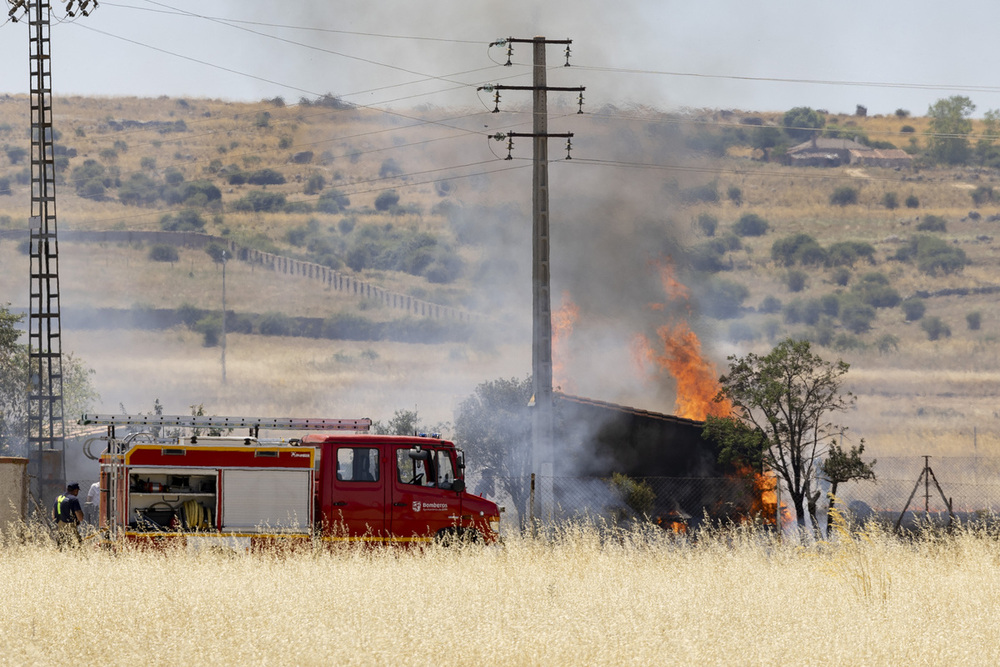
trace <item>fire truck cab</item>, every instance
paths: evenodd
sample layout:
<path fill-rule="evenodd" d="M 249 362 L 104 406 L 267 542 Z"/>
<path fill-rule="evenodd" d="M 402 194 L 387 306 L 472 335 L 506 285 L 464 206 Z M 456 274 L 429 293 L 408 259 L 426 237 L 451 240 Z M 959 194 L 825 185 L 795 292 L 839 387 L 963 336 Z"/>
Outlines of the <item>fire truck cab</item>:
<path fill-rule="evenodd" d="M 276 420 L 211 417 L 84 415 L 81 423 L 109 425 L 108 445 L 101 457 L 101 528 L 110 537 L 143 540 L 180 539 L 191 545 L 224 539 L 248 545 L 286 539 L 311 539 L 329 543 L 347 541 L 407 543 L 460 539 L 497 541 L 500 511 L 495 503 L 465 491 L 463 454 L 452 442 L 437 437 L 372 435 L 361 433 L 319 433 L 288 441 L 266 441 L 256 438 L 259 428 L 292 428 L 322 430 L 366 430 L 371 420 Z M 251 436 L 153 438 L 149 433 L 116 438 L 113 428 L 122 425 L 218 427 L 251 426 Z"/>

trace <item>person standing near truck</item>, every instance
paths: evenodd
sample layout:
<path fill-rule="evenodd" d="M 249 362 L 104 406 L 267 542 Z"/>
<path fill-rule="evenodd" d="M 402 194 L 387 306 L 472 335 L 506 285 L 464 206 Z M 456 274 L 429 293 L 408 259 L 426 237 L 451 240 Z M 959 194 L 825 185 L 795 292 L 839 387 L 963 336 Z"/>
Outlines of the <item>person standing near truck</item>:
<path fill-rule="evenodd" d="M 53 518 L 56 524 L 56 536 L 57 544 L 61 547 L 68 546 L 76 546 L 80 544 L 81 540 L 78 530 L 77 525 L 84 520 L 82 509 L 78 498 L 79 488 L 79 483 L 69 483 L 67 487 L 66 493 L 57 497 L 53 507 Z"/>

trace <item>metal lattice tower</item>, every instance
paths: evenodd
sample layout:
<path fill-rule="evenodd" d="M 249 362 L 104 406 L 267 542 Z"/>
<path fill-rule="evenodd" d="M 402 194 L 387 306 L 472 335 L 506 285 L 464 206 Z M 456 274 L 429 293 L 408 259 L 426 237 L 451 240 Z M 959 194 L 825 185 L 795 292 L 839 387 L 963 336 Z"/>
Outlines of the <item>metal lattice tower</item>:
<path fill-rule="evenodd" d="M 62 371 L 60 303 L 51 91 L 50 8 L 48 0 L 29 3 L 31 109 L 31 216 L 29 221 L 30 257 L 29 366 L 29 396 L 28 401 L 29 447 L 39 453 L 38 497 L 42 497 L 42 480 L 57 471 L 43 471 L 43 449 L 60 450 L 61 468 L 57 474 L 60 479 L 65 479 L 65 425 L 63 411 L 63 378 Z"/>
<path fill-rule="evenodd" d="M 25 10 L 29 26 L 31 123 L 30 128 L 31 158 L 31 214 L 29 219 L 30 293 L 28 340 L 29 351 L 28 448 L 37 456 L 35 474 L 35 498 L 42 503 L 46 482 L 62 482 L 65 478 L 65 424 L 63 410 L 63 385 L 54 152 L 54 136 L 51 100 L 51 50 L 50 27 L 51 6 L 49 0 L 7 0 L 11 7 L 8 14 L 14 22 L 21 9 Z M 78 1 L 75 10 L 86 16 L 91 0 Z M 74 0 L 70 0 L 65 7 L 68 16 L 74 16 Z M 46 450 L 59 453 L 54 457 L 45 457 Z"/>

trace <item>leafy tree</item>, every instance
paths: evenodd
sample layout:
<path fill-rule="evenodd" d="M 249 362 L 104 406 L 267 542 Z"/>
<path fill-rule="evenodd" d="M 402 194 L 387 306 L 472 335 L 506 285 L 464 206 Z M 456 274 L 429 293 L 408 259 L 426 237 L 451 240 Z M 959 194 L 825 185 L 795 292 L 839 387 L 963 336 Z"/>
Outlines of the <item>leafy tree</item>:
<path fill-rule="evenodd" d="M 960 273 L 969 262 L 964 250 L 957 248 L 938 237 L 926 235 L 913 235 L 907 243 L 898 249 L 894 256 L 897 261 L 915 261 L 919 271 L 930 275 Z"/>
<path fill-rule="evenodd" d="M 1000 110 L 987 110 L 984 115 L 982 123 L 983 129 L 979 139 L 976 143 L 975 150 L 976 155 L 981 165 L 985 163 L 996 155 L 995 144 L 996 140 L 1000 138 Z"/>
<path fill-rule="evenodd" d="M 920 204 L 919 205 L 919 200 L 916 196 L 911 194 L 906 198 L 904 203 L 906 207 L 914 209 L 919 208 Z"/>
<path fill-rule="evenodd" d="M 843 299 L 840 309 L 840 320 L 843 326 L 853 333 L 858 334 L 867 332 L 876 318 L 876 312 L 874 307 L 863 302 L 854 295 L 851 295 Z"/>
<path fill-rule="evenodd" d="M 13 146 L 5 145 L 4 149 L 9 161 L 12 165 L 16 165 L 25 159 L 29 152 L 22 146 Z"/>
<path fill-rule="evenodd" d="M 807 505 L 820 493 L 815 487 L 820 460 L 829 450 L 828 444 L 841 429 L 827 420 L 828 413 L 844 411 L 854 403 L 851 392 L 841 393 L 841 383 L 850 366 L 843 361 L 827 362 L 812 352 L 809 342 L 785 339 L 764 357 L 751 353 L 743 357 L 730 356 L 729 374 L 720 377 L 721 388 L 717 400 L 730 402 L 735 412 L 729 417 L 708 419 L 705 428 L 710 437 L 717 437 L 722 449 L 722 456 L 761 462 L 783 480 L 791 498 L 800 527 L 805 527 Z"/>
<path fill-rule="evenodd" d="M 320 212 L 335 214 L 347 209 L 350 205 L 350 200 L 348 196 L 334 189 L 322 192 L 316 204 L 316 210 Z"/>
<path fill-rule="evenodd" d="M 743 199 L 743 194 L 742 190 L 738 186 L 732 185 L 727 188 L 727 196 L 734 205 L 738 207 L 742 205 Z"/>
<path fill-rule="evenodd" d="M 789 267 L 798 263 L 804 265 L 819 264 L 826 261 L 827 253 L 810 234 L 800 233 L 776 240 L 772 245 L 771 252 L 772 259 L 784 266 Z"/>
<path fill-rule="evenodd" d="M 900 304 L 901 298 L 897 291 L 891 287 L 889 280 L 886 276 L 878 272 L 872 272 L 864 275 L 855 283 L 851 290 L 853 294 L 857 295 L 861 302 L 877 308 L 891 308 Z"/>
<path fill-rule="evenodd" d="M 827 457 L 820 467 L 820 474 L 831 484 L 829 510 L 834 510 L 839 484 L 851 481 L 876 480 L 874 469 L 877 461 L 873 459 L 869 462 L 864 461 L 861 457 L 864 451 L 864 440 L 846 452 L 837 443 L 831 443 L 828 452 Z M 827 520 L 827 532 L 828 536 L 832 523 L 833 513 L 828 511 Z"/>
<path fill-rule="evenodd" d="M 742 304 L 749 295 L 749 289 L 741 283 L 720 279 L 715 279 L 705 285 L 706 289 L 705 296 L 701 300 L 704 313 L 709 316 L 718 319 L 727 319 L 736 317 L 740 315 Z"/>
<path fill-rule="evenodd" d="M 28 364 L 27 347 L 19 342 L 21 331 L 17 328 L 25 316 L 11 313 L 8 304 L 0 307 L 0 455 L 15 455 L 21 453 L 26 444 L 27 422 Z"/>
<path fill-rule="evenodd" d="M 641 517 L 648 517 L 652 511 L 655 503 L 655 493 L 647 481 L 636 481 L 626 475 L 616 472 L 612 474 L 611 487 L 622 501 L 626 505 L 637 515 Z"/>
<path fill-rule="evenodd" d="M 261 212 L 273 212 L 282 210 L 285 206 L 287 202 L 285 195 L 279 193 L 267 192 L 260 190 L 254 190 L 249 193 L 232 204 L 234 210 L 238 211 Z"/>
<path fill-rule="evenodd" d="M 871 264 L 875 264 L 875 248 L 869 243 L 861 241 L 843 241 L 832 244 L 827 250 L 826 261 L 827 265 L 832 267 L 839 266 L 849 266 L 853 268 L 856 262 L 860 259 L 864 258 Z"/>
<path fill-rule="evenodd" d="M 701 213 L 698 217 L 696 223 L 697 226 L 704 235 L 708 237 L 714 237 L 718 226 L 718 218 L 707 213 Z"/>
<path fill-rule="evenodd" d="M 788 287 L 791 292 L 800 292 L 805 288 L 808 277 L 804 271 L 793 269 L 788 272 L 786 276 L 786 282 Z"/>
<path fill-rule="evenodd" d="M 783 154 L 783 142 L 781 132 L 779 128 L 771 126 L 761 126 L 755 128 L 751 135 L 751 146 L 763 152 L 765 162 L 770 161 L 771 156 L 775 153 Z"/>
<path fill-rule="evenodd" d="M 205 251 L 211 258 L 214 263 L 221 263 L 225 260 L 230 258 L 231 256 L 223 245 L 219 243 L 214 242 L 209 244 L 205 247 Z"/>
<path fill-rule="evenodd" d="M 940 99 L 930 106 L 928 112 L 929 122 L 928 155 L 936 162 L 948 164 L 963 164 L 968 161 L 970 154 L 970 146 L 968 136 L 973 129 L 970 117 L 976 107 L 967 96 L 953 96 L 946 99 Z"/>
<path fill-rule="evenodd" d="M 456 439 L 469 454 L 469 460 L 477 466 L 481 478 L 474 491 L 495 498 L 505 494 L 509 495 L 518 512 L 523 527 L 527 523 L 527 507 L 530 491 L 530 410 L 528 404 L 532 394 L 532 379 L 528 377 L 521 381 L 515 378 L 487 381 L 477 386 L 474 392 L 460 404 L 456 412 L 455 427 Z"/>
<path fill-rule="evenodd" d="M 899 207 L 899 202 L 897 194 L 894 192 L 886 192 L 883 196 L 882 200 L 882 204 L 885 208 L 889 210 L 893 210 Z"/>
<path fill-rule="evenodd" d="M 973 311 L 966 314 L 966 320 L 968 329 L 974 331 L 979 330 L 981 326 L 982 314 L 978 311 Z"/>
<path fill-rule="evenodd" d="M 374 421 L 371 426 L 371 432 L 377 435 L 414 435 L 420 430 L 419 419 L 417 411 L 403 410 L 396 410 L 392 418 L 385 424 L 379 421 Z"/>
<path fill-rule="evenodd" d="M 326 185 L 326 179 L 320 172 L 313 172 L 308 178 L 303 191 L 305 195 L 312 196 L 321 192 Z"/>
<path fill-rule="evenodd" d="M 989 186 L 979 186 L 972 190 L 970 194 L 975 206 L 981 206 L 994 200 L 994 195 L 993 188 Z"/>
<path fill-rule="evenodd" d="M 825 117 L 818 112 L 808 107 L 796 107 L 786 112 L 783 117 L 784 131 L 790 137 L 799 141 L 806 141 L 815 135 L 819 129 L 825 126 Z"/>

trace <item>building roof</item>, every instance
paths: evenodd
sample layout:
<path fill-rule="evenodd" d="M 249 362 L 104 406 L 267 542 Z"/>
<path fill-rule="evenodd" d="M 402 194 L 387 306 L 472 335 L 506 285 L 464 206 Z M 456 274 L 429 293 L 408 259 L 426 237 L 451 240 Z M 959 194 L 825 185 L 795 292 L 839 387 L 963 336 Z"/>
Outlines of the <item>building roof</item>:
<path fill-rule="evenodd" d="M 835 150 L 854 150 L 867 151 L 874 150 L 869 147 L 850 139 L 821 137 L 818 137 L 813 140 L 807 141 L 788 149 L 787 153 L 791 154 L 803 152 L 819 152 Z"/>

